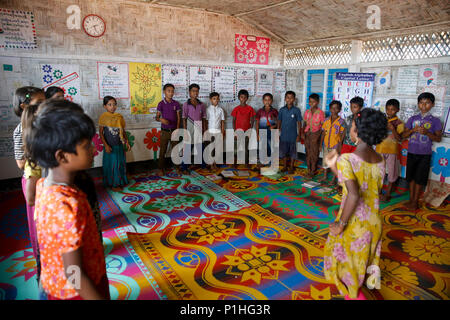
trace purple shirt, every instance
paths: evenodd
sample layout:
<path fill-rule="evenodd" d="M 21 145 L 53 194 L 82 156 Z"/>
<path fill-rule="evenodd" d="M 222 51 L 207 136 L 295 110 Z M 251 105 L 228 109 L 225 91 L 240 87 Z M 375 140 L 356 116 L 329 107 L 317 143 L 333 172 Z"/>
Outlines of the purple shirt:
<path fill-rule="evenodd" d="M 200 121 L 204 118 L 206 118 L 206 105 L 203 103 L 199 101 L 199 103 L 196 107 L 191 104 L 190 105 L 190 100 L 189 100 L 183 104 L 182 111 L 182 118 L 189 118 L 194 121 Z"/>
<path fill-rule="evenodd" d="M 169 124 L 167 125 L 161 123 L 161 128 L 164 129 L 176 129 L 177 127 L 177 111 L 180 111 L 181 109 L 179 102 L 173 100 L 169 103 L 164 99 L 158 104 L 157 108 L 157 112 L 158 110 L 161 114 L 161 117 L 169 121 Z"/>
<path fill-rule="evenodd" d="M 416 132 L 411 135 L 409 139 L 408 152 L 413 154 L 426 155 L 432 154 L 432 140 L 427 136 Z M 420 113 L 409 118 L 406 124 L 406 128 L 410 129 L 410 130 L 417 126 L 422 126 L 433 134 L 434 134 L 442 129 L 442 125 L 439 119 L 431 115 L 427 115 L 423 119 Z"/>

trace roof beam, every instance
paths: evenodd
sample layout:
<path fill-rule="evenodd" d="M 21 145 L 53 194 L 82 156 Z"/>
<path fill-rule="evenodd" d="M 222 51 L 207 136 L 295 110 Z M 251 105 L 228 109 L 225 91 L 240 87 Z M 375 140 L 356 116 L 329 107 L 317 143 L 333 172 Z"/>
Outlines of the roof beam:
<path fill-rule="evenodd" d="M 237 17 L 238 17 L 250 14 L 256 12 L 267 10 L 276 7 L 281 6 L 292 3 L 292 2 L 296 2 L 298 0 L 288 0 L 290 1 L 285 1 L 280 3 L 269 5 L 256 9 L 255 9 L 237 14 L 231 15 Z"/>

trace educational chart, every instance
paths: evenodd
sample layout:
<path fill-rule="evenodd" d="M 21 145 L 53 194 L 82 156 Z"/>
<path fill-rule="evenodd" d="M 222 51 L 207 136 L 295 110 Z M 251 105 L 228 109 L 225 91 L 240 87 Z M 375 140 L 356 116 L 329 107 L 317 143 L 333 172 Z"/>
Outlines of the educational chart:
<path fill-rule="evenodd" d="M 16 73 L 20 73 L 21 69 L 20 58 L 14 57 L 0 57 L 0 71 L 8 73 L 12 72 Z"/>
<path fill-rule="evenodd" d="M 436 85 L 438 74 L 438 65 L 425 65 L 420 67 L 419 72 L 419 80 L 418 85 L 419 87 L 423 87 L 432 85 Z"/>
<path fill-rule="evenodd" d="M 212 68 L 204 66 L 189 66 L 189 84 L 195 83 L 199 85 L 200 89 L 199 98 L 209 98 L 209 94 L 211 93 L 212 89 Z"/>
<path fill-rule="evenodd" d="M 16 115 L 13 110 L 13 106 L 11 102 L 8 100 L 0 100 L 0 136 L 11 138 L 13 134 L 13 132 L 15 128 L 20 121 L 20 118 L 16 116 Z"/>
<path fill-rule="evenodd" d="M 375 73 L 375 82 L 374 84 L 375 88 L 380 89 L 386 89 L 390 88 L 391 82 L 391 68 L 368 68 L 367 72 L 371 73 Z"/>
<path fill-rule="evenodd" d="M 417 88 L 417 84 L 419 72 L 419 68 L 415 67 L 403 67 L 398 69 L 397 82 L 397 89 L 396 93 L 402 95 L 416 95 Z"/>
<path fill-rule="evenodd" d="M 42 86 L 44 90 L 51 86 L 55 86 L 59 87 L 64 90 L 65 99 L 77 103 L 81 103 L 81 89 L 80 70 L 79 65 L 57 64 L 47 63 L 49 64 L 40 64 L 40 77 L 42 82 Z"/>
<path fill-rule="evenodd" d="M 445 114 L 445 105 L 444 105 L 446 93 L 446 86 L 429 85 L 429 86 L 422 87 L 420 91 L 421 93 L 425 92 L 429 92 L 433 94 L 435 97 L 435 104 L 433 108 L 431 110 L 432 115 L 438 118 L 442 118 Z"/>
<path fill-rule="evenodd" d="M 256 77 L 256 94 L 257 96 L 261 96 L 265 94 L 265 93 L 269 93 L 273 94 L 274 80 L 274 71 L 272 70 L 258 69 L 256 71 L 257 76 Z"/>
<path fill-rule="evenodd" d="M 162 90 L 161 82 L 162 84 L 161 73 L 161 64 L 137 63 L 129 63 L 130 100 L 131 114 L 147 114 L 156 113 L 157 104 L 162 100 Z"/>
<path fill-rule="evenodd" d="M 173 98 L 179 102 L 182 103 L 187 100 L 188 96 L 188 86 L 187 67 L 180 65 L 173 65 L 169 64 L 167 65 L 163 65 L 162 79 L 163 86 L 168 83 L 172 84 L 175 88 L 175 92 Z"/>
<path fill-rule="evenodd" d="M 15 10 L 4 9 L 0 8 L 0 48 L 9 49 L 33 49 L 37 48 L 36 35 L 36 31 L 34 23 L 34 16 L 32 12 Z"/>
<path fill-rule="evenodd" d="M 283 94 L 286 90 L 286 72 L 284 71 L 275 71 L 274 88 L 274 92 L 277 94 Z"/>
<path fill-rule="evenodd" d="M 364 107 L 372 107 L 372 99 L 375 77 L 375 73 L 356 73 L 336 72 L 336 78 L 334 88 L 333 100 L 339 100 L 343 104 L 343 108 L 340 115 L 344 118 L 351 114 L 350 105 L 350 101 L 353 97 L 358 96 L 362 97 L 364 100 Z"/>
<path fill-rule="evenodd" d="M 236 97 L 236 86 L 235 69 L 230 67 L 214 67 L 213 72 L 213 91 L 220 93 L 220 101 L 225 102 L 231 102 L 235 101 Z"/>
<path fill-rule="evenodd" d="M 255 94 L 255 69 L 251 68 L 238 68 L 236 71 L 236 80 L 237 92 L 238 92 L 243 89 L 247 90 L 248 91 L 250 96 L 254 96 Z"/>
<path fill-rule="evenodd" d="M 269 60 L 270 38 L 259 37 L 237 34 L 235 34 L 235 63 L 252 64 L 256 64 L 267 65 Z"/>
<path fill-rule="evenodd" d="M 99 99 L 103 99 L 103 97 L 107 96 L 111 96 L 117 99 L 129 99 L 129 76 L 128 63 L 104 62 L 97 62 L 98 87 L 99 91 Z"/>

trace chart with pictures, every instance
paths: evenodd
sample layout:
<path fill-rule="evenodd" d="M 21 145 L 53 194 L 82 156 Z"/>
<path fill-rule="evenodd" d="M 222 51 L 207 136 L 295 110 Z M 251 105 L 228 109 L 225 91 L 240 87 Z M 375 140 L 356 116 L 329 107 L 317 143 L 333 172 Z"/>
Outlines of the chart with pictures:
<path fill-rule="evenodd" d="M 77 103 L 81 103 L 81 89 L 80 70 L 79 65 L 63 64 L 56 64 L 49 63 L 45 64 L 40 64 L 40 75 L 42 86 L 44 90 L 48 88 L 54 86 L 59 87 L 64 90 L 64 95 L 65 99 Z"/>

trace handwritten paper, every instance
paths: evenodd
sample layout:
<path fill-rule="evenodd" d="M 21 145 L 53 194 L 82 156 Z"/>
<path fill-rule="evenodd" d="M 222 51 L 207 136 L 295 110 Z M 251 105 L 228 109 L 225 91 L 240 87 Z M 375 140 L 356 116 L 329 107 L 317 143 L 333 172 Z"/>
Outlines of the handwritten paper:
<path fill-rule="evenodd" d="M 173 98 L 179 102 L 183 103 L 188 97 L 188 83 L 187 70 L 186 66 L 169 64 L 167 65 L 163 65 L 162 77 L 163 85 L 170 83 L 175 87 L 175 92 Z"/>
<path fill-rule="evenodd" d="M 212 68 L 203 66 L 190 66 L 189 68 L 190 84 L 197 83 L 200 87 L 199 98 L 209 98 L 209 94 L 211 93 L 212 89 Z"/>
<path fill-rule="evenodd" d="M 238 92 L 243 89 L 247 90 L 249 92 L 249 96 L 254 96 L 255 94 L 255 69 L 249 68 L 238 68 L 236 71 L 236 80 L 237 92 Z"/>
<path fill-rule="evenodd" d="M 14 142 L 12 136 L 8 137 L 0 137 L 0 158 L 10 158 L 14 157 Z"/>
<path fill-rule="evenodd" d="M 419 68 L 415 67 L 404 67 L 398 69 L 397 82 L 397 89 L 396 93 L 403 95 L 416 95 L 417 88 L 417 84 L 419 72 Z"/>
<path fill-rule="evenodd" d="M 37 48 L 35 25 L 34 24 L 34 16 L 32 12 L 26 11 L 12 10 L 0 8 L 0 48 L 9 49 L 33 49 Z"/>
<path fill-rule="evenodd" d="M 99 99 L 103 99 L 103 97 L 107 96 L 111 96 L 117 99 L 129 99 L 129 76 L 128 63 L 102 62 L 97 62 L 98 87 L 99 91 Z"/>
<path fill-rule="evenodd" d="M 257 96 L 261 96 L 265 94 L 265 93 L 269 93 L 273 94 L 274 80 L 274 70 L 257 69 L 256 74 L 257 72 L 256 89 L 256 94 Z"/>
<path fill-rule="evenodd" d="M 220 93 L 220 100 L 223 102 L 233 102 L 236 98 L 236 86 L 235 69 L 230 67 L 214 67 L 213 72 L 213 91 Z"/>
<path fill-rule="evenodd" d="M 275 93 L 280 94 L 280 93 L 284 93 L 286 90 L 286 72 L 284 71 L 276 71 L 275 74 L 275 81 L 274 85 L 275 89 Z"/>

